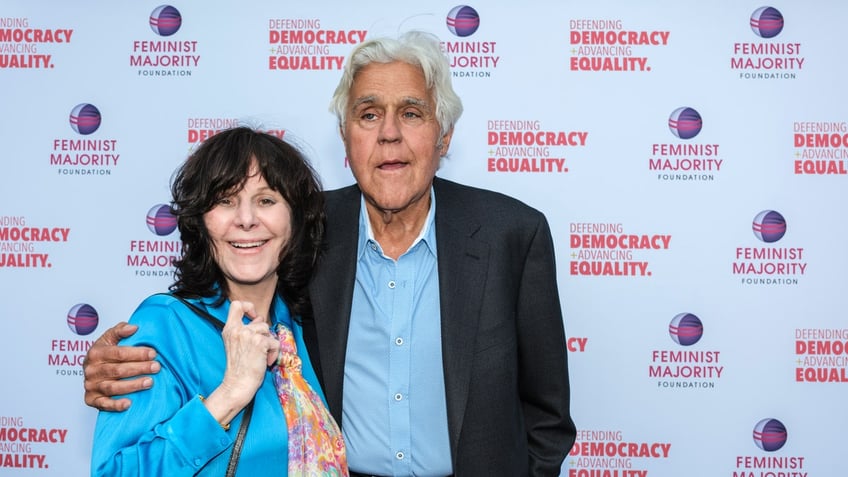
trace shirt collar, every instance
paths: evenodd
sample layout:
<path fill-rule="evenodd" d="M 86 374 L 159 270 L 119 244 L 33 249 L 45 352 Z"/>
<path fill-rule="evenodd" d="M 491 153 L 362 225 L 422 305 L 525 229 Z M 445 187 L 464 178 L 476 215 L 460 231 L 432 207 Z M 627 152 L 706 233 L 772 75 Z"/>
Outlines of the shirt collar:
<path fill-rule="evenodd" d="M 414 240 L 409 249 L 410 250 L 415 247 L 418 243 L 423 241 L 435 258 L 437 255 L 435 236 L 435 220 L 436 200 L 434 191 L 431 185 L 430 192 L 430 205 L 427 216 L 418 237 Z M 382 253 L 379 243 L 375 240 L 368 213 L 364 196 L 361 196 L 360 204 L 359 227 L 357 257 L 361 258 L 366 248 L 373 244 Z"/>

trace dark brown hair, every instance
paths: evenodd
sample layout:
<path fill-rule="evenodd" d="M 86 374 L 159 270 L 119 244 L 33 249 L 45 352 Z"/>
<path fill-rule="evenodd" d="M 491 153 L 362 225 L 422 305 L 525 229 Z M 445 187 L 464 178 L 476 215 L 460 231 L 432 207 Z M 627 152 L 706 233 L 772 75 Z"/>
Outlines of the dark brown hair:
<path fill-rule="evenodd" d="M 246 127 L 238 127 L 220 132 L 203 142 L 176 172 L 171 182 L 172 212 L 176 216 L 183 246 L 181 257 L 176 262 L 176 280 L 170 289 L 181 296 L 208 297 L 217 293 L 216 288 L 220 286 L 222 301 L 228 297 L 228 291 L 221 271 L 214 258 L 212 244 L 202 216 L 214 207 L 218 200 L 242 189 L 254 165 L 270 187 L 281 194 L 291 209 L 291 238 L 281 252 L 277 291 L 289 307 L 293 317 L 311 318 L 307 286 L 320 249 L 324 226 L 323 198 L 319 181 L 314 171 L 304 156 L 297 148 L 275 136 Z"/>

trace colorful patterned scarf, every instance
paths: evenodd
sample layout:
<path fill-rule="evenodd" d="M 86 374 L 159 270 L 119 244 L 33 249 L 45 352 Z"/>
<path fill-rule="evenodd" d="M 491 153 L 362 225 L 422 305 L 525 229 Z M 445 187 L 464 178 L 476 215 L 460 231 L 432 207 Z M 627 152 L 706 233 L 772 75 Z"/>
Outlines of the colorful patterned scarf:
<path fill-rule="evenodd" d="M 272 369 L 278 396 L 283 408 L 288 429 L 288 477 L 348 477 L 348 470 L 342 433 L 320 397 L 302 376 L 302 363 L 296 351 L 296 345 L 291 329 L 282 324 L 277 324 L 275 330 L 280 343 L 281 353 L 276 364 Z"/>

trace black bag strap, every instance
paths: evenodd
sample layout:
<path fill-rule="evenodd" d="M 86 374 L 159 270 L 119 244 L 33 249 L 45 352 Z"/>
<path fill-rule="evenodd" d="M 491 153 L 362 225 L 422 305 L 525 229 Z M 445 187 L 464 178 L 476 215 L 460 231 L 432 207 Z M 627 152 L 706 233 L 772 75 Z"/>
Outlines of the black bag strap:
<path fill-rule="evenodd" d="M 251 420 L 255 398 L 255 395 L 245 408 L 227 468 L 226 476 L 231 477 L 235 476 L 241 451 L 243 447 L 245 436 Z M 189 301 L 182 297 L 172 294 L 167 294 L 180 301 L 199 316 L 211 324 L 219 330 L 223 329 L 223 323 L 214 317 L 206 310 Z"/>

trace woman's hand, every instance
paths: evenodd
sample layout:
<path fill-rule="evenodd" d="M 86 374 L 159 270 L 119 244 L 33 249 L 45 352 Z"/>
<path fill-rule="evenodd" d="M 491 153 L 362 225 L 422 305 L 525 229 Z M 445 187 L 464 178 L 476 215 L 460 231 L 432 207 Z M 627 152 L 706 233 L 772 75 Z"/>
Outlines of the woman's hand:
<path fill-rule="evenodd" d="M 227 363 L 224 378 L 218 388 L 211 393 L 204 403 L 209 411 L 223 426 L 227 426 L 234 416 L 248 404 L 259 388 L 264 378 L 267 367 L 275 361 L 279 353 L 279 343 L 269 330 L 269 321 L 264 317 L 257 316 L 254 306 L 251 302 L 232 301 L 228 313 L 228 317 L 222 333 Z M 252 320 L 249 324 L 244 324 L 242 319 L 245 315 Z"/>

